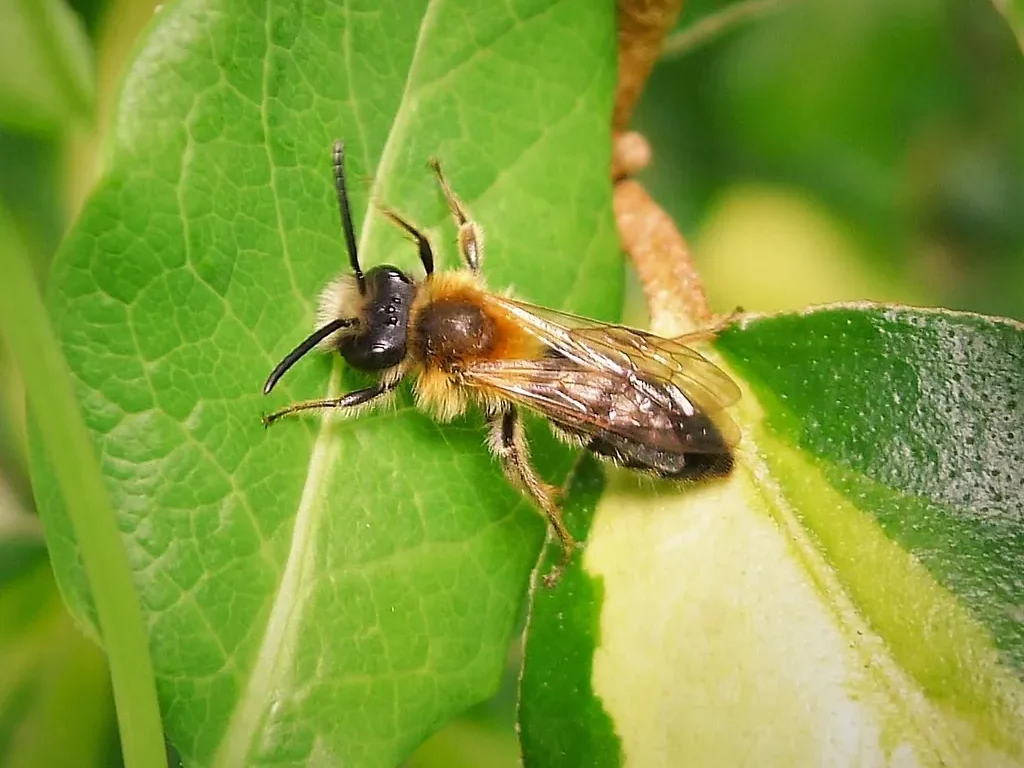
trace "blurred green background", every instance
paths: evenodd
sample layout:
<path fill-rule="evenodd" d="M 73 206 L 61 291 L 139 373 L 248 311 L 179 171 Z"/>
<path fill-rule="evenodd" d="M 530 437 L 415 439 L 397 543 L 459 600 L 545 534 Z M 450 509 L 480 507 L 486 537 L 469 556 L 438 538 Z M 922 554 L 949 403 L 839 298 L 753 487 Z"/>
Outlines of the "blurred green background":
<path fill-rule="evenodd" d="M 1024 311 L 1024 64 L 1013 26 L 986 0 L 751 1 L 732 3 L 697 0 L 687 4 L 669 52 L 655 70 L 633 123 L 653 144 L 654 162 L 640 177 L 676 220 L 691 243 L 715 309 L 784 310 L 827 301 L 869 299 L 941 306 L 1021 318 Z M 103 138 L 124 69 L 141 30 L 153 16 L 153 0 L 0 0 L 0 203 L 10 213 L 44 283 L 48 264 L 101 167 Z M 109 766 L 119 764 L 113 710 L 102 654 L 79 634 L 65 613 L 50 573 L 27 472 L 23 395 L 17 372 L 0 344 L 0 766 Z M 425 744 L 410 766 L 511 766 L 519 764 L 513 728 L 518 649 L 512 648 L 504 687 L 495 699 L 479 706 Z M 0 242 L 0 268 L 9 256 L 8 244 Z"/>

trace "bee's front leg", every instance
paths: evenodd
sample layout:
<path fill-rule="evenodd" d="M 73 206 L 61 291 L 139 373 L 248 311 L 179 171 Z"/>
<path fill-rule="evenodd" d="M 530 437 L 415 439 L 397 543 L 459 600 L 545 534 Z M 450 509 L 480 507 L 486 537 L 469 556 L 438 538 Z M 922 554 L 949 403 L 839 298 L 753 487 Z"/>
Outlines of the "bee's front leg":
<path fill-rule="evenodd" d="M 544 482 L 539 476 L 530 461 L 529 449 L 520 417 L 515 407 L 511 407 L 489 417 L 490 427 L 489 446 L 501 462 L 503 470 L 510 482 L 533 499 L 545 515 L 563 548 L 563 558 L 544 578 L 546 587 L 554 586 L 575 551 L 575 542 L 564 521 L 557 501 L 558 489 Z"/>
<path fill-rule="evenodd" d="M 312 400 L 295 403 L 272 413 L 264 415 L 262 419 L 264 426 L 268 427 L 283 417 L 303 411 L 320 411 L 330 409 L 352 409 L 368 405 L 391 392 L 398 385 L 398 380 L 393 381 L 381 381 L 369 387 L 351 392 L 336 398 Z"/>

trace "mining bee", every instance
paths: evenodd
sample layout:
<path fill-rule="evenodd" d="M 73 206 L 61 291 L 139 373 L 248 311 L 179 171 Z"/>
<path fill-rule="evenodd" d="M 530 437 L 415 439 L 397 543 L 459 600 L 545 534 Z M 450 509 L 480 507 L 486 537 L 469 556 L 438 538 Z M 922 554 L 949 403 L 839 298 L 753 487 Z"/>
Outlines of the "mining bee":
<path fill-rule="evenodd" d="M 268 395 L 286 371 L 312 349 L 337 350 L 351 368 L 378 375 L 375 384 L 334 398 L 296 403 L 264 417 L 264 425 L 300 411 L 327 409 L 348 410 L 377 403 L 406 377 L 413 378 L 417 405 L 443 422 L 462 414 L 472 402 L 484 411 L 489 427 L 488 446 L 499 460 L 507 478 L 541 508 L 565 551 L 562 563 L 547 578 L 550 585 L 572 554 L 575 543 L 560 514 L 557 489 L 543 480 L 532 465 L 519 409 L 526 408 L 546 418 L 558 436 L 618 465 L 666 479 L 693 479 L 729 474 L 739 431 L 723 409 L 739 399 L 739 389 L 729 376 L 686 344 L 710 338 L 707 330 L 671 340 L 628 327 L 599 322 L 526 303 L 487 291 L 480 274 L 483 251 L 483 234 L 449 184 L 436 159 L 429 162 L 458 230 L 458 246 L 467 269 L 434 273 L 434 254 L 426 236 L 392 209 L 381 212 L 415 241 L 426 276 L 419 282 L 390 264 L 362 272 L 345 181 L 343 143 L 333 146 L 334 179 L 351 270 L 328 284 L 321 294 L 316 329 L 275 367 L 262 388 Z"/>

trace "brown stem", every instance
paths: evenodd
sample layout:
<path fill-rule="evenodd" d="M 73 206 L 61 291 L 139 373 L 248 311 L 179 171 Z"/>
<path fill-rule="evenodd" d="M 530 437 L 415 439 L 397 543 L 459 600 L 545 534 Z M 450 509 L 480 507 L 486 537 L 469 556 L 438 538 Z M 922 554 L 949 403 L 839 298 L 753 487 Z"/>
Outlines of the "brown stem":
<path fill-rule="evenodd" d="M 662 334 L 679 335 L 708 324 L 711 315 L 700 279 L 692 260 L 688 246 L 671 219 L 638 183 L 627 178 L 647 165 L 651 149 L 640 134 L 625 131 L 625 127 L 647 79 L 660 54 L 665 35 L 673 28 L 681 10 L 682 0 L 618 0 L 619 79 L 613 123 L 614 133 L 612 176 L 615 183 L 614 206 L 622 244 L 637 271 L 651 315 L 652 327 Z"/>
<path fill-rule="evenodd" d="M 616 132 L 613 137 L 612 170 L 612 180 L 616 182 L 634 175 L 649 165 L 651 154 L 650 145 L 639 132 L 630 131 L 628 132 Z"/>
<path fill-rule="evenodd" d="M 623 130 L 627 125 L 652 68 L 660 56 L 664 38 L 674 26 L 682 6 L 682 0 L 618 0 L 618 11 L 619 78 L 612 126 L 617 130 Z"/>
<path fill-rule="evenodd" d="M 623 180 L 614 189 L 614 208 L 623 247 L 630 257 L 636 269 L 645 294 L 654 329 L 660 334 L 674 336 L 690 332 L 709 323 L 712 317 L 699 275 L 692 261 L 688 246 L 672 220 L 635 180 Z"/>

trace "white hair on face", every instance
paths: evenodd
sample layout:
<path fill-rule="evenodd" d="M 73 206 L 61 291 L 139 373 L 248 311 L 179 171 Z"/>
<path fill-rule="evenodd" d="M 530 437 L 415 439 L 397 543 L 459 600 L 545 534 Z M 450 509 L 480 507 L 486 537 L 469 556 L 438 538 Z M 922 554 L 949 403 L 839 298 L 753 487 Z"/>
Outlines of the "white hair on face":
<path fill-rule="evenodd" d="M 365 298 L 360 292 L 358 282 L 353 274 L 346 274 L 338 277 L 327 284 L 320 294 L 315 329 L 318 329 L 339 318 L 357 319 L 362 317 Z M 323 351 L 330 351 L 334 349 L 342 335 L 351 334 L 357 327 L 340 329 L 323 339 L 316 347 Z"/>

